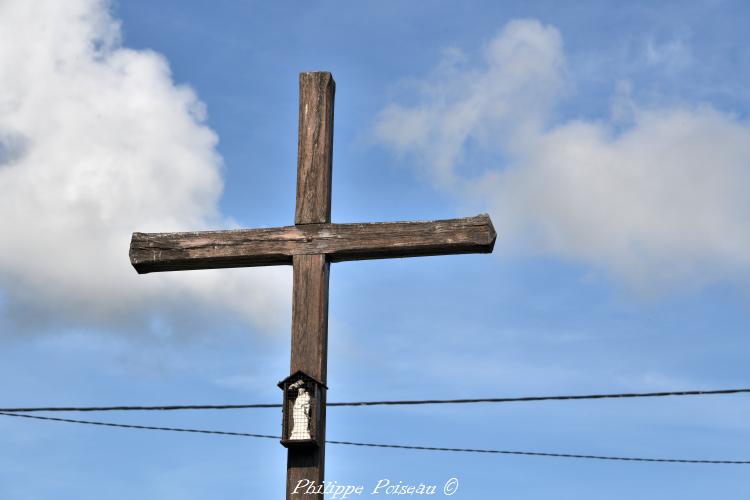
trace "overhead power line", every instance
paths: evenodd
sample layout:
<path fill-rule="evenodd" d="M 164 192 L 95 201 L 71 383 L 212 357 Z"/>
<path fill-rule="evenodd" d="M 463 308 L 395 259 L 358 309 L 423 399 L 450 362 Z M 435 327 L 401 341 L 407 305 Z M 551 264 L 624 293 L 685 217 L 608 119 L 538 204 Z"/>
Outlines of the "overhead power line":
<path fill-rule="evenodd" d="M 111 427 L 149 430 L 194 433 L 235 436 L 274 439 L 280 439 L 279 436 L 260 434 L 244 433 L 224 431 L 206 430 L 166 427 L 146 426 L 131 424 L 125 424 L 106 422 L 81 420 L 20 414 L 16 414 L 4 412 L 0 412 L 0 415 L 40 420 L 82 424 Z"/>
<path fill-rule="evenodd" d="M 390 444 L 385 444 L 330 440 L 326 440 L 326 444 L 333 444 L 366 447 L 429 451 L 493 454 L 544 457 L 594 460 L 663 463 L 703 464 L 738 465 L 750 465 L 750 461 L 726 460 L 708 460 L 634 457 L 607 456 L 560 453 L 537 452 L 508 450 L 436 447 Z M 0 415 L 31 419 L 101 426 L 145 430 L 178 432 L 272 439 L 280 439 L 280 437 L 271 435 L 197 429 L 147 426 L 130 424 L 122 424 L 107 422 L 70 419 L 0 412 Z"/>
<path fill-rule="evenodd" d="M 581 395 L 544 396 L 460 399 L 401 400 L 383 401 L 337 402 L 327 403 L 326 407 L 343 407 L 399 405 L 463 404 L 472 403 L 502 403 L 548 401 L 561 400 L 585 400 L 686 396 L 725 395 L 743 393 L 750 393 L 750 388 L 740 388 L 738 389 L 700 390 L 641 393 L 620 393 Z M 281 408 L 281 404 L 272 403 L 270 404 L 209 405 L 163 405 L 141 406 L 102 406 L 80 407 L 38 407 L 16 408 L 0 408 L 0 412 L 15 413 L 48 412 L 89 412 L 112 411 L 162 411 L 185 410 L 219 410 Z"/>

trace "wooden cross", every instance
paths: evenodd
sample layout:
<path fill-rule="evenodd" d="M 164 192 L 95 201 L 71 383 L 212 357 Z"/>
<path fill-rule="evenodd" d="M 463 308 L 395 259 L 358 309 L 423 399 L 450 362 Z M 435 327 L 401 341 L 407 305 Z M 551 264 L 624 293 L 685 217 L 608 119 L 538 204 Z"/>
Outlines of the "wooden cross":
<path fill-rule="evenodd" d="M 329 72 L 300 73 L 300 96 L 296 208 L 294 226 L 258 229 L 175 233 L 133 233 L 130 249 L 130 261 L 138 273 L 200 269 L 259 266 L 289 264 L 293 265 L 293 295 L 290 374 L 300 370 L 326 384 L 327 376 L 327 335 L 329 266 L 331 262 L 402 257 L 492 252 L 496 235 L 489 216 L 485 214 L 469 218 L 419 222 L 397 222 L 350 224 L 331 224 L 331 202 L 332 152 L 335 82 Z M 321 445 L 310 449 L 288 448 L 287 499 L 297 498 L 291 494 L 299 480 L 306 479 L 321 486 L 324 477 L 325 389 L 322 396 Z M 323 494 L 304 497 L 322 499 Z"/>

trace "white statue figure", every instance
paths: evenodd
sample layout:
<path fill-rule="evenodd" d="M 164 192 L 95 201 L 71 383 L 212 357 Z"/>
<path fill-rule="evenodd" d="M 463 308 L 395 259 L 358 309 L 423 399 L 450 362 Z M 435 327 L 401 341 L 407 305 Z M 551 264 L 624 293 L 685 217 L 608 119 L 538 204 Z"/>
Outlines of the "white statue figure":
<path fill-rule="evenodd" d="M 289 386 L 291 389 L 298 388 L 298 395 L 295 400 L 292 413 L 293 423 L 292 431 L 289 440 L 299 440 L 312 439 L 310 433 L 309 429 L 311 398 L 303 385 L 304 384 L 301 380 Z"/>

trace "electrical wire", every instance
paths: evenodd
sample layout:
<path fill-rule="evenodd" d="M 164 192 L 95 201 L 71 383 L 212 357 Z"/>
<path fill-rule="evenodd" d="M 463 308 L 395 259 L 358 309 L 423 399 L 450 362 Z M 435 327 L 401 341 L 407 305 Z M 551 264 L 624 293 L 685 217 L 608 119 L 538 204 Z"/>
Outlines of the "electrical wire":
<path fill-rule="evenodd" d="M 698 464 L 750 465 L 750 461 L 726 460 L 710 460 L 632 457 L 608 456 L 522 451 L 490 449 L 457 448 L 368 443 L 332 440 L 327 440 L 326 443 L 331 444 L 365 447 L 429 451 L 471 453 L 494 454 L 527 456 L 614 461 L 663 463 Z M 180 432 L 272 439 L 280 439 L 279 436 L 235 432 L 182 428 L 146 426 L 130 424 L 122 424 L 107 422 L 80 420 L 0 412 L 0 415 L 31 419 L 91 425 L 146 430 Z"/>
<path fill-rule="evenodd" d="M 344 407 L 396 405 L 464 404 L 473 403 L 500 403 L 566 400 L 622 399 L 629 398 L 668 397 L 719 395 L 750 393 L 750 388 L 741 388 L 737 389 L 701 390 L 663 392 L 598 394 L 583 395 L 541 396 L 492 398 L 411 400 L 340 402 L 327 403 L 326 407 Z M 185 410 L 217 410 L 281 408 L 282 404 L 269 404 L 210 405 L 164 405 L 142 406 L 102 406 L 80 407 L 37 407 L 15 408 L 0 408 L 0 412 L 15 413 L 48 412 L 90 412 L 113 411 L 162 411 Z"/>
<path fill-rule="evenodd" d="M 260 438 L 275 439 L 280 439 L 278 436 L 258 434 L 233 432 L 182 428 L 165 427 L 147 426 L 131 424 L 125 424 L 106 422 L 47 417 L 34 415 L 16 414 L 4 412 L 0 412 L 0 415 L 31 419 L 71 423 L 101 426 L 123 428 L 146 430 L 164 431 L 209 434 Z"/>

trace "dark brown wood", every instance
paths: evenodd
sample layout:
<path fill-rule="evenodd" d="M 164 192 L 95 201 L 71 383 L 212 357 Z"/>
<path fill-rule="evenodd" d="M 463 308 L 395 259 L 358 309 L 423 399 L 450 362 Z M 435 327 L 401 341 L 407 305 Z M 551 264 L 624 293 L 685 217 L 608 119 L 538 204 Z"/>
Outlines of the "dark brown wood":
<path fill-rule="evenodd" d="M 492 251 L 496 235 L 489 216 L 482 214 L 474 217 L 434 221 L 349 224 L 314 224 L 265 229 L 176 233 L 133 233 L 130 252 L 131 263 L 139 273 L 193 269 L 258 266 L 291 264 L 293 255 L 325 254 L 330 262 L 387 258 L 472 253 L 488 253 Z"/>
<path fill-rule="evenodd" d="M 133 233 L 130 249 L 130 261 L 138 273 L 166 271 L 293 264 L 293 299 L 290 374 L 300 370 L 322 382 L 319 426 L 317 430 L 318 447 L 288 447 L 286 499 L 298 498 L 323 500 L 323 494 L 292 493 L 300 481 L 305 480 L 317 487 L 323 484 L 324 474 L 327 359 L 328 288 L 330 263 L 339 261 L 469 253 L 488 253 L 492 251 L 496 236 L 491 220 L 486 214 L 468 218 L 419 222 L 399 222 L 360 224 L 330 224 L 335 81 L 330 73 L 317 72 L 300 74 L 300 100 L 297 187 L 295 226 L 264 229 L 178 233 Z"/>
<path fill-rule="evenodd" d="M 295 224 L 330 223 L 334 112 L 335 82 L 331 74 L 327 72 L 300 73 L 299 85 L 300 89 L 298 147 L 298 167 Z"/>
<path fill-rule="evenodd" d="M 330 73 L 317 72 L 300 74 L 300 104 L 299 117 L 297 185 L 295 224 L 301 232 L 302 240 L 294 239 L 299 242 L 310 243 L 314 239 L 303 229 L 309 224 L 330 224 L 331 205 L 332 154 L 335 83 Z M 290 374 L 300 370 L 317 379 L 325 385 L 327 381 L 327 338 L 329 264 L 324 253 L 293 252 L 293 300 Z M 289 448 L 287 457 L 287 480 L 286 499 L 301 498 L 293 493 L 299 481 L 306 480 L 322 486 L 324 478 L 326 389 L 322 388 L 320 409 L 321 413 L 317 447 L 305 449 Z M 311 499 L 323 500 L 323 493 L 304 496 Z"/>
<path fill-rule="evenodd" d="M 323 254 L 316 255 L 296 255 L 293 259 L 293 300 L 290 373 L 294 373 L 299 369 L 326 385 L 327 381 L 328 306 L 329 264 Z M 291 494 L 300 481 L 306 479 L 320 485 L 324 479 L 326 389 L 322 388 L 320 426 L 317 430 L 318 434 L 318 446 L 313 448 L 292 448 L 288 449 L 287 472 L 287 499 L 301 497 Z M 304 495 L 304 498 L 323 499 L 322 495 Z"/>
<path fill-rule="evenodd" d="M 292 345 L 290 374 L 300 370 L 323 383 L 327 384 L 327 334 L 329 265 L 324 255 L 298 255 L 294 257 L 293 278 Z"/>

